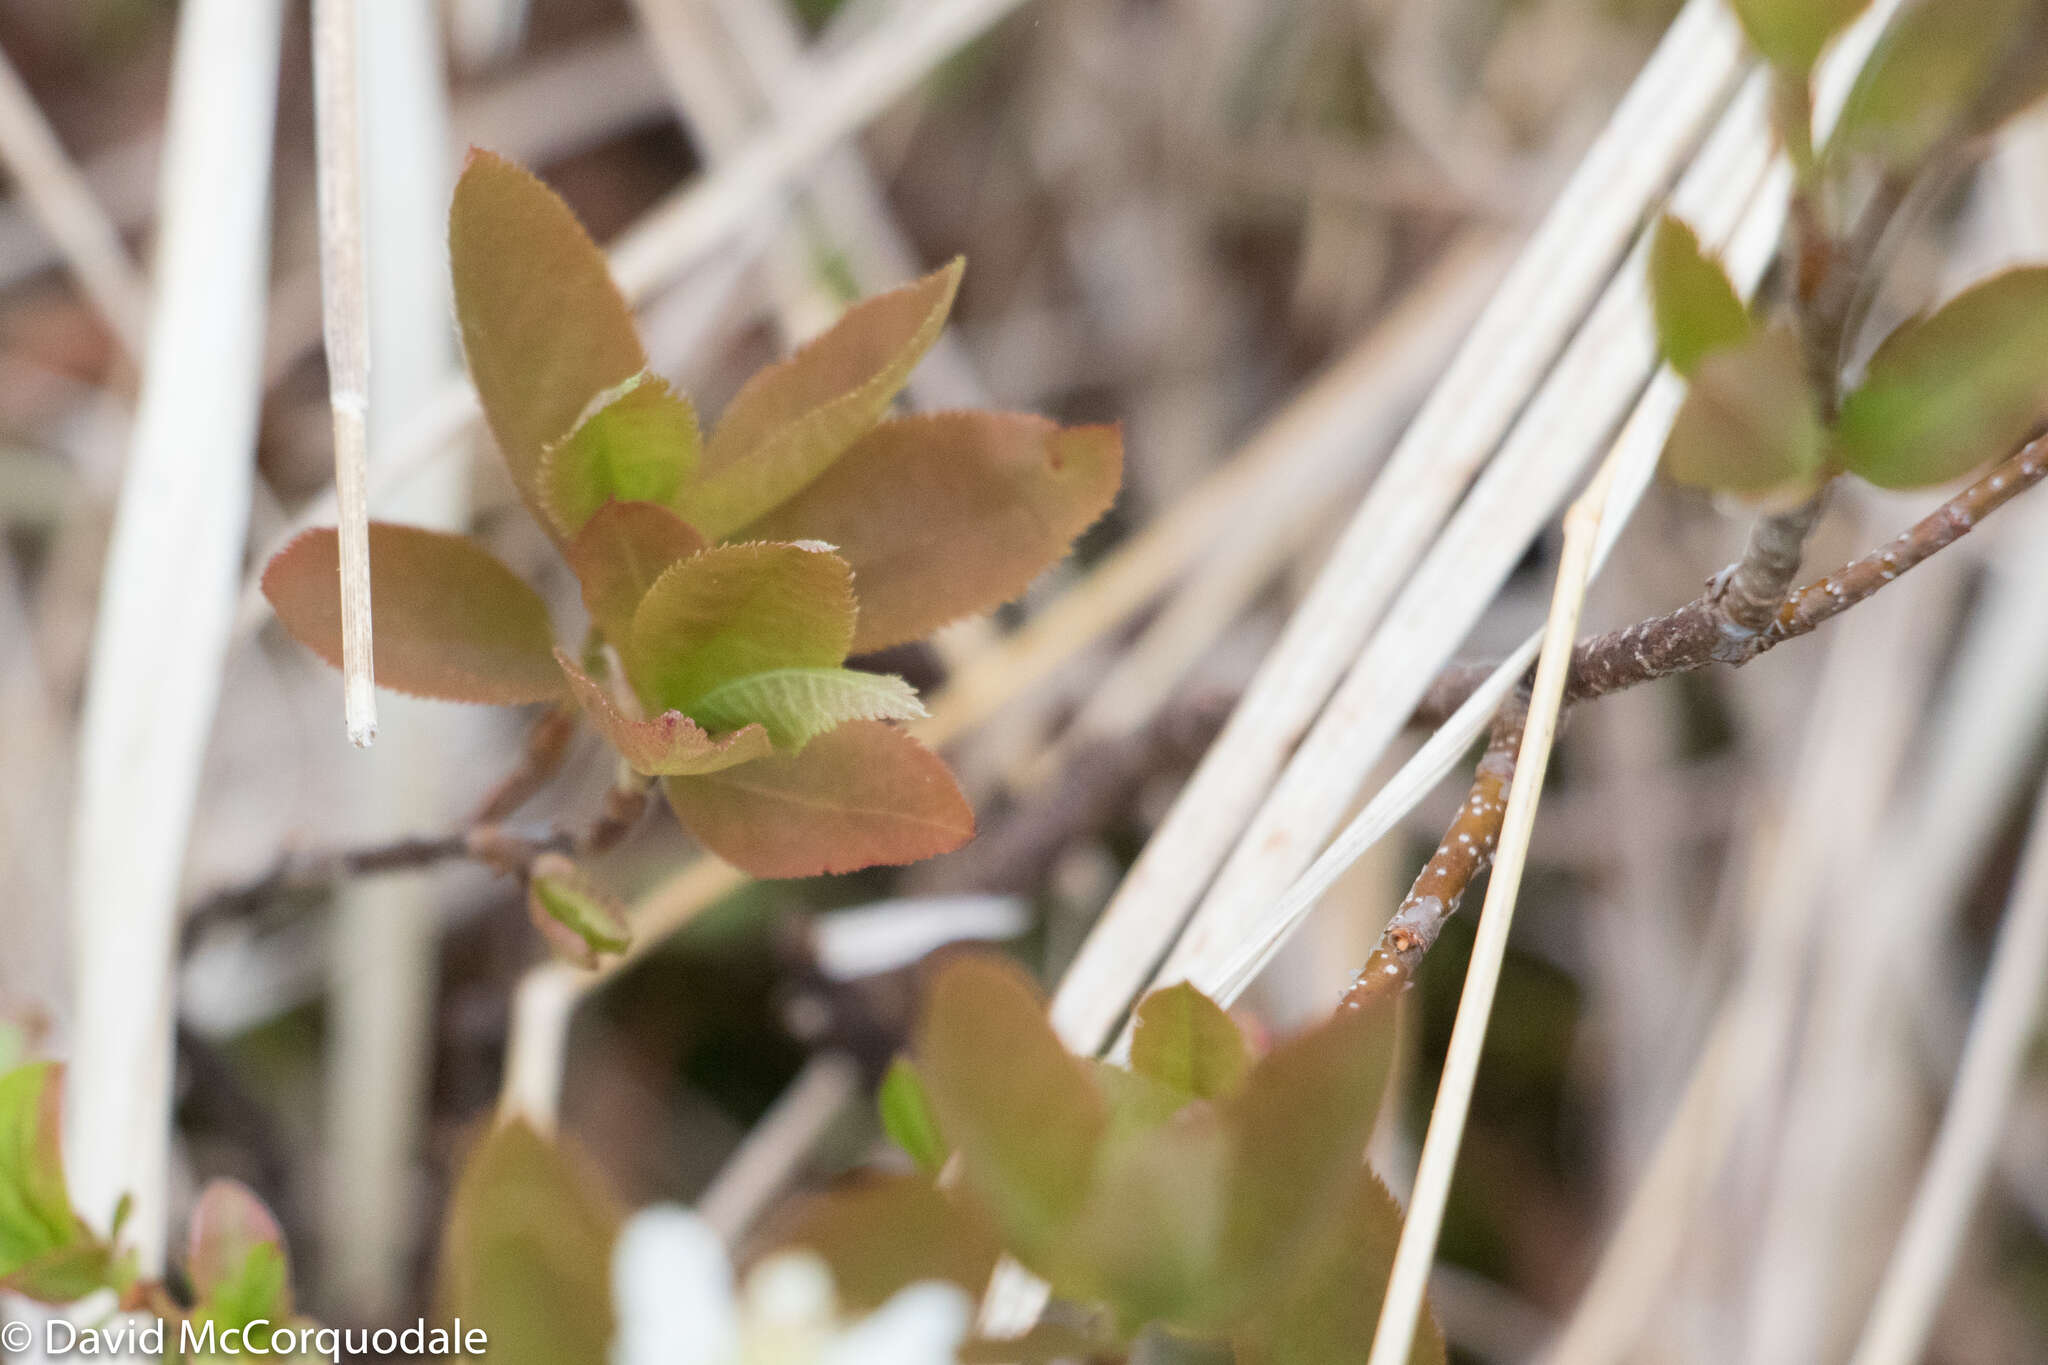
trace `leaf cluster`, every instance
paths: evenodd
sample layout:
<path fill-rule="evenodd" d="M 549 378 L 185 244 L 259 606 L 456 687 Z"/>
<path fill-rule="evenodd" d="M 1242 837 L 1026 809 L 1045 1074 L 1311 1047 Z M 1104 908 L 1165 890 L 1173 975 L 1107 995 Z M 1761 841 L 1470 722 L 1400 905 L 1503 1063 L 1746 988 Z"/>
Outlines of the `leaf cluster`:
<path fill-rule="evenodd" d="M 1258 1056 L 1231 1016 L 1188 985 L 1154 993 L 1140 1005 L 1129 1067 L 1069 1055 L 1049 1027 L 1041 999 L 1021 972 L 993 958 L 961 954 L 941 963 L 931 977 L 912 1055 L 892 1068 L 878 1096 L 885 1126 L 919 1165 L 914 1173 L 868 1173 L 787 1206 L 753 1242 L 760 1253 L 803 1248 L 828 1261 L 838 1299 L 851 1313 L 871 1313 L 908 1285 L 940 1279 L 981 1295 L 1005 1252 L 1048 1280 L 1063 1302 L 1025 1339 L 969 1343 L 962 1360 L 1123 1359 L 1142 1333 L 1227 1346 L 1239 1365 L 1331 1365 L 1356 1360 L 1373 1333 L 1402 1220 L 1399 1208 L 1362 1159 L 1383 1094 L 1392 1054 L 1390 1009 L 1346 1011 Z M 531 1362 L 602 1359 L 615 1330 L 609 1269 L 622 1215 L 601 1182 L 571 1148 L 514 1119 L 482 1138 L 456 1188 L 442 1246 L 439 1311 L 487 1330 L 495 1357 Z M 1441 1335 L 1426 1314 L 1411 1360 L 1443 1362 Z"/>
<path fill-rule="evenodd" d="M 1664 470 L 1679 482 L 1774 503 L 1798 501 L 1844 471 L 1893 490 L 1944 484 L 2012 451 L 2048 411 L 2048 268 L 2022 267 L 1980 281 L 1934 311 L 1911 319 L 1882 340 L 1859 376 L 1843 375 L 1838 364 L 1853 337 L 1799 334 L 1790 325 L 1754 318 L 1724 271 L 1685 224 L 1667 216 L 1654 232 L 1649 263 L 1658 338 L 1666 361 L 1691 383 L 1664 453 Z M 1804 163 L 1802 194 L 1814 215 L 1884 180 L 1911 180 L 1941 148 L 1956 148 L 1983 135 L 2048 90 L 2048 5 L 2039 0 L 1921 0 L 1895 18 L 1855 81 L 1829 143 Z M 1867 0 L 1733 0 L 1751 40 L 1792 90 L 1786 143 L 1796 150 L 1810 138 L 1805 92 L 1813 63 L 1828 41 L 1862 11 Z M 1856 315 L 1846 309 L 1825 325 L 1852 329 Z M 1824 251 L 1839 257 L 1844 243 L 1828 242 Z"/>
<path fill-rule="evenodd" d="M 913 861 L 955 848 L 973 833 L 972 813 L 943 764 L 894 724 L 924 714 L 905 682 L 848 663 L 1015 597 L 1110 505 L 1121 478 L 1121 440 L 1113 427 L 1064 428 L 1032 415 L 976 411 L 890 417 L 893 401 L 943 326 L 960 282 L 961 262 L 855 306 L 827 333 L 743 385 L 706 438 L 690 401 L 652 373 L 629 311 L 583 229 L 553 192 L 509 161 L 473 152 L 455 192 L 449 235 L 457 317 L 475 389 L 514 486 L 579 583 L 591 630 L 582 650 L 560 649 L 543 599 L 472 538 L 373 522 L 371 548 L 376 678 L 383 685 L 422 696 L 506 705 L 542 702 L 577 707 L 636 772 L 659 779 L 680 822 L 706 847 L 752 875 L 788 878 Z M 298 538 L 268 565 L 263 586 L 287 630 L 331 663 L 340 662 L 337 535 L 321 529 Z M 545 913 L 597 952 L 600 943 L 577 926 L 588 910 L 557 890 L 541 892 Z"/>
<path fill-rule="evenodd" d="M 1770 500 L 1798 501 L 1836 473 L 1849 472 L 1883 488 L 1904 489 L 1943 484 L 2010 453 L 2048 412 L 2048 266 L 2016 268 L 1982 280 L 1934 311 L 1908 320 L 1883 340 L 1829 424 L 1804 365 L 1798 337 L 1786 326 L 1753 324 L 1720 266 L 1702 253 L 1689 228 L 1667 217 L 1657 231 L 1652 268 L 1659 335 L 1666 359 L 1691 382 L 1663 454 L 1665 472 L 1680 483 Z"/>
<path fill-rule="evenodd" d="M 1400 1226 L 1399 1208 L 1361 1159 L 1382 1096 L 1392 1051 L 1388 1011 L 1345 1011 L 1256 1059 L 1235 1021 L 1189 985 L 1158 991 L 1140 1004 L 1128 1068 L 1071 1056 L 1051 1030 L 1033 986 L 1009 965 L 966 955 L 948 960 L 933 976 L 912 1059 L 897 1063 L 880 1094 L 885 1126 L 925 1171 L 817 1199 L 782 1236 L 818 1250 L 872 1302 L 901 1286 L 899 1276 L 947 1276 L 978 1292 L 1000 1247 L 1044 1279 L 1095 1326 L 1092 1337 L 1066 1326 L 1000 1349 L 1003 1359 L 1117 1352 L 1146 1330 L 1230 1345 L 1240 1365 L 1309 1365 L 1352 1360 L 1371 1338 Z M 1412 1359 L 1442 1361 L 1442 1342 L 1426 1320 Z M 961 1181 L 943 1190 L 935 1177 L 956 1160 Z"/>

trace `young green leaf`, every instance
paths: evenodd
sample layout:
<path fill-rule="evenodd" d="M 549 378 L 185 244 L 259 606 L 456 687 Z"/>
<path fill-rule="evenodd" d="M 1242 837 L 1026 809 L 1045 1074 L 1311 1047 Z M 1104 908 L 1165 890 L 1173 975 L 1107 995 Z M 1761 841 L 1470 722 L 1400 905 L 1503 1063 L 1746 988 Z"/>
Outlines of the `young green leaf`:
<path fill-rule="evenodd" d="M 610 502 L 673 505 L 686 481 L 694 474 L 701 450 L 694 408 L 662 380 L 644 372 L 593 398 L 589 412 L 571 433 L 543 451 L 540 481 L 555 528 L 566 538 L 574 538 L 597 511 Z"/>
<path fill-rule="evenodd" d="M 614 1332 L 609 1263 L 621 1220 L 609 1197 L 571 1154 L 540 1136 L 522 1120 L 496 1127 L 480 1144 L 456 1188 L 444 1234 L 441 1263 L 441 1310 L 487 1332 L 492 1361 L 505 1365 L 541 1365 L 605 1361 Z"/>
<path fill-rule="evenodd" d="M 766 758 L 708 775 L 666 778 L 663 788 L 682 825 L 709 850 L 752 876 L 767 878 L 803 877 L 913 862 L 956 849 L 973 836 L 973 813 L 943 762 L 908 735 L 882 722 L 853 721 L 812 740 L 800 753 Z"/>
<path fill-rule="evenodd" d="M 593 398 L 644 371 L 647 362 L 629 311 L 607 272 L 605 260 L 562 200 L 528 172 L 488 152 L 472 150 L 456 188 L 450 218 L 450 252 L 456 311 L 467 361 L 484 412 L 516 485 L 545 527 L 551 525 L 539 476 L 543 452 L 574 429 Z"/>
<path fill-rule="evenodd" d="M 190 1229 L 186 1267 L 203 1317 L 227 1329 L 263 1319 L 275 1323 L 289 1320 L 293 1313 L 289 1263 L 282 1231 L 266 1206 L 249 1189 L 231 1180 L 215 1180 L 205 1188 L 195 1206 Z"/>
<path fill-rule="evenodd" d="M 1065 554 L 1076 537 L 1110 508 L 1121 480 L 1121 434 L 1112 426 L 1065 428 L 1039 417 L 993 412 L 952 412 L 885 421 L 862 438 L 821 476 L 746 530 L 749 536 L 773 540 L 817 539 L 832 544 L 853 567 L 861 603 L 854 652 L 868 652 L 922 637 L 959 617 L 987 611 L 1022 594 L 1035 577 Z"/>
<path fill-rule="evenodd" d="M 775 750 L 766 728 L 751 723 L 717 738 L 675 709 L 646 720 L 628 718 L 602 685 L 581 669 L 564 652 L 556 650 L 557 662 L 579 704 L 606 740 L 635 771 L 650 776 L 685 776 L 711 773 L 769 756 Z"/>
<path fill-rule="evenodd" d="M 467 537 L 373 521 L 370 528 L 375 670 L 380 686 L 429 698 L 506 705 L 558 699 L 567 691 L 553 657 L 554 639 L 545 604 L 529 587 L 480 545 Z M 341 666 L 341 634 L 338 543 L 333 529 L 316 529 L 297 537 L 273 558 L 263 574 L 262 588 L 288 633 L 332 665 Z"/>
<path fill-rule="evenodd" d="M 799 351 L 792 359 L 757 373 L 736 395 L 709 439 L 698 480 L 685 490 L 681 510 L 687 520 L 715 540 L 754 522 L 811 482 L 882 418 L 914 368 L 939 335 L 958 288 L 963 263 L 957 261 L 909 286 L 867 300 L 851 308 L 834 327 Z"/>
<path fill-rule="evenodd" d="M 1110 1136 L 1114 1138 L 1158 1127 L 1172 1119 L 1193 1101 L 1187 1091 L 1143 1072 L 1096 1059 L 1092 1073 L 1110 1111 Z"/>
<path fill-rule="evenodd" d="M 1010 1250 L 1034 1269 L 1054 1260 L 1088 1198 L 1096 1157 L 1107 1128 L 1107 1112 L 1084 1061 L 1069 1054 L 1047 1021 L 1043 1004 L 1030 982 L 1015 968 L 991 958 L 961 956 L 945 961 L 930 979 L 924 1010 L 915 1035 L 916 1064 L 944 1130 L 963 1160 L 966 1179 L 991 1211 Z"/>
<path fill-rule="evenodd" d="M 1241 1032 L 1226 1012 L 1187 982 L 1183 982 L 1147 995 L 1136 1011 L 1130 1058 L 1133 1069 L 1193 1098 L 1220 1099 L 1234 1091 L 1243 1078 L 1251 1061 Z"/>
<path fill-rule="evenodd" d="M 1661 219 L 1653 237 L 1650 256 L 1650 272 L 1655 320 L 1662 354 L 1676 372 L 1690 378 L 1705 355 L 1740 344 L 1753 332 L 1750 316 L 1721 265 L 1705 254 L 1693 229 L 1668 213 Z"/>
<path fill-rule="evenodd" d="M 104 1287 L 123 1288 L 134 1279 L 132 1257 L 116 1258 L 108 1244 L 93 1233 L 73 1211 L 62 1164 L 60 1108 L 63 1068 L 49 1062 L 18 1067 L 0 1076 L 0 1289 L 48 1303 L 70 1303 Z"/>
<path fill-rule="evenodd" d="M 1773 329 L 1759 332 L 1737 347 L 1710 354 L 1700 363 L 1662 454 L 1666 475 L 1685 485 L 1748 495 L 1776 495 L 1808 485 L 1819 476 L 1826 458 L 1826 440 L 1817 407 L 1805 380 L 1799 344 L 1789 332 Z"/>
<path fill-rule="evenodd" d="M 635 612 L 626 663 L 629 676 L 649 711 L 676 709 L 693 715 L 693 703 L 717 686 L 748 675 L 783 668 L 832 668 L 844 661 L 853 638 L 856 611 L 850 567 L 835 554 L 798 545 L 757 543 L 715 547 L 676 563 L 655 582 Z"/>
<path fill-rule="evenodd" d="M 631 932 L 619 903 L 594 884 L 567 856 L 547 853 L 534 862 L 528 881 L 528 915 L 553 953 L 566 962 L 592 970 L 606 957 L 624 952 L 631 945 Z"/>
<path fill-rule="evenodd" d="M 901 1056 L 893 1062 L 878 1091 L 877 1104 L 883 1126 L 889 1137 L 929 1174 L 936 1175 L 951 1153 L 939 1130 L 937 1117 L 913 1063 Z"/>
<path fill-rule="evenodd" d="M 1238 1365 L 1337 1365 L 1357 1359 L 1361 1344 L 1373 1340 L 1403 1220 L 1399 1206 L 1377 1177 L 1362 1170 L 1339 1218 L 1326 1230 L 1298 1268 L 1261 1304 L 1259 1313 L 1232 1337 Z M 1447 1356 L 1441 1332 L 1426 1305 L 1408 1359 L 1410 1365 L 1444 1365 Z"/>
<path fill-rule="evenodd" d="M 563 551 L 581 586 L 582 597 L 594 623 L 613 645 L 622 649 L 629 645 L 631 618 L 653 583 L 675 562 L 705 549 L 705 541 L 671 510 L 651 502 L 613 502 L 596 511 Z"/>
<path fill-rule="evenodd" d="M 851 720 L 903 720 L 919 718 L 926 714 L 914 690 L 900 677 L 839 668 L 783 668 L 749 675 L 712 687 L 692 704 L 693 717 L 715 732 L 757 723 L 764 726 L 777 749 L 798 750 L 816 736 Z"/>
<path fill-rule="evenodd" d="M 1870 0 L 1732 0 L 1734 9 L 1753 45 L 1774 67 L 1797 76 L 1809 72 L 1830 39 L 1847 26 L 1868 6 Z"/>
<path fill-rule="evenodd" d="M 2026 48 L 2027 31 L 2039 7 L 2031 0 L 1925 0 L 1906 9 L 1889 25 L 1852 86 L 1828 149 L 1829 159 L 1868 155 L 1887 167 L 1903 171 L 1916 167 L 1943 138 L 2007 111 L 1984 107 L 2009 53 Z"/>
<path fill-rule="evenodd" d="M 72 1209 L 62 1163 L 60 1109 L 62 1069 L 53 1063 L 23 1066 L 0 1076 L 0 1287 L 9 1284 L 14 1276 L 37 1261 L 83 1240 L 86 1234 Z"/>
<path fill-rule="evenodd" d="M 1253 1067 L 1238 1090 L 1221 1104 L 1231 1149 L 1227 1203 L 1228 1218 L 1219 1255 L 1220 1295 L 1241 1305 L 1258 1300 L 1267 1287 L 1283 1279 L 1344 1200 L 1361 1171 L 1364 1153 L 1391 1066 L 1393 1035 L 1391 1003 L 1364 1010 L 1342 1010 L 1317 1027 L 1282 1044 Z"/>
<path fill-rule="evenodd" d="M 1845 400 L 1836 432 L 1843 463 L 1853 472 L 1885 488 L 1908 488 L 1943 483 L 2014 450 L 2048 411 L 2048 266 L 2010 270 L 1976 285 L 1930 315 L 1908 322 L 1879 345 L 1857 390 Z"/>

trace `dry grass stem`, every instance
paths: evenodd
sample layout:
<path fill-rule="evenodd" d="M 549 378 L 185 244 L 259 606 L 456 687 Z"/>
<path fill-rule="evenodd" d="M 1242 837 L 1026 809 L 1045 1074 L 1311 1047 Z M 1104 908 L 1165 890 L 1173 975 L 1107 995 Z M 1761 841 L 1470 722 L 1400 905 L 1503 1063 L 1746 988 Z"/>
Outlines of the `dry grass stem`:
<path fill-rule="evenodd" d="M 1621 461 L 1613 455 L 1567 513 L 1555 590 L 1537 663 L 1498 849 L 1410 1201 L 1387 1286 L 1368 1365 L 1400 1365 L 1409 1358 L 1467 1118 L 1521 880 L 1570 671 L 1572 650 L 1602 524 Z"/>
<path fill-rule="evenodd" d="M 322 310 L 334 436 L 335 483 L 337 494 L 345 722 L 350 743 L 365 748 L 375 740 L 376 718 L 369 552 L 367 419 L 370 356 L 361 174 L 359 26 L 355 0 L 313 0 L 313 66 L 316 97 Z"/>

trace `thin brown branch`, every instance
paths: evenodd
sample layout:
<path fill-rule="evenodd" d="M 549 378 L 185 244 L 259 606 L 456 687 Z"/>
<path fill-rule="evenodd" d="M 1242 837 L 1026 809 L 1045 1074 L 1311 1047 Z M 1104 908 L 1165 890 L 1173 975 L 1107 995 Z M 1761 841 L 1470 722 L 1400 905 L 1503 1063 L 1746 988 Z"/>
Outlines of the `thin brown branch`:
<path fill-rule="evenodd" d="M 1569 700 L 1582 701 L 1716 663 L 1741 666 L 1784 641 L 1804 635 L 1960 538 L 1981 520 L 2048 475 L 2048 436 L 2038 436 L 1886 545 L 1779 599 L 1753 629 L 1731 619 L 1727 606 L 1733 568 L 1716 577 L 1705 594 L 1666 614 L 1582 641 L 1575 650 Z M 1434 682 L 1415 713 L 1418 723 L 1438 722 L 1462 705 L 1493 670 L 1490 665 L 1465 663 L 1450 667 Z"/>
<path fill-rule="evenodd" d="M 513 831 L 496 822 L 478 821 L 446 836 L 408 837 L 358 848 L 283 855 L 267 873 L 249 883 L 213 894 L 190 908 L 184 918 L 184 937 L 188 946 L 215 925 L 254 916 L 279 901 L 327 889 L 350 878 L 424 869 L 449 862 L 472 861 L 498 874 L 523 881 L 536 860 L 548 854 L 591 856 L 613 849 L 635 829 L 653 804 L 650 784 L 636 780 L 609 789 L 602 809 L 589 823 L 577 828 L 554 827 L 531 835 Z"/>
<path fill-rule="evenodd" d="M 1450 917 L 1457 912 L 1470 885 L 1490 864 L 1499 838 L 1522 735 L 1525 708 L 1519 693 L 1497 714 L 1486 750 L 1479 761 L 1471 790 L 1445 835 L 1383 931 L 1380 941 L 1342 1001 L 1345 1008 L 1357 1008 L 1404 990 L 1412 983 L 1414 972 Z"/>
<path fill-rule="evenodd" d="M 1818 491 L 1795 508 L 1761 518 L 1752 529 L 1742 557 L 1711 586 L 1709 596 L 1718 596 L 1718 609 L 1734 636 L 1753 635 L 1765 629 L 1776 607 L 1794 583 L 1802 558 L 1805 543 L 1820 515 L 1824 493 Z"/>
<path fill-rule="evenodd" d="M 558 706 L 545 711 L 535 722 L 525 738 L 521 762 L 488 793 L 471 819 L 471 825 L 496 824 L 509 818 L 559 772 L 566 758 L 577 727 L 576 712 Z"/>
<path fill-rule="evenodd" d="M 1567 702 L 1585 701 L 1644 682 L 1721 663 L 1739 666 L 1785 642 L 1808 634 L 1969 533 L 1984 517 L 2048 475 L 2048 435 L 2035 437 L 1992 470 L 1885 545 L 1774 601 L 1754 627 L 1733 619 L 1728 585 L 1741 566 L 1719 574 L 1707 593 L 1673 612 L 1582 642 L 1575 648 Z M 1404 990 L 1474 879 L 1488 866 L 1499 837 L 1523 719 L 1519 696 L 1502 708 L 1466 799 L 1441 843 L 1412 886 L 1343 1002 L 1352 1007 Z M 1446 671 L 1432 687 L 1422 706 L 1449 715 L 1492 670 L 1464 664 Z M 1796 551 L 1811 523 L 1771 528 L 1772 518 L 1761 524 L 1750 542 L 1772 541 Z"/>

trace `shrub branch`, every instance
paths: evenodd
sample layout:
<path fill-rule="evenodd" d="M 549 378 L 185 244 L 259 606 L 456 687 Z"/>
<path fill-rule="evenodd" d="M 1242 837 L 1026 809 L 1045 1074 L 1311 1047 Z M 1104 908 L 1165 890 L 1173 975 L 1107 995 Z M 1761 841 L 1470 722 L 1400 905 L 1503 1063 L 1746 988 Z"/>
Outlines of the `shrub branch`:
<path fill-rule="evenodd" d="M 526 834 L 509 828 L 503 823 L 560 770 L 577 726 L 574 713 L 558 708 L 543 714 L 529 732 L 519 764 L 497 784 L 465 827 L 443 836 L 414 836 L 348 849 L 283 854 L 267 872 L 250 882 L 215 893 L 192 907 L 185 916 L 184 933 L 188 945 L 214 925 L 254 915 L 278 899 L 320 890 L 356 877 L 430 868 L 447 862 L 468 861 L 524 882 L 536 860 L 547 854 L 587 856 L 605 853 L 622 843 L 653 805 L 651 783 L 633 774 L 608 790 L 601 811 L 581 826 L 557 826 Z"/>
<path fill-rule="evenodd" d="M 1965 536 L 1986 516 L 2048 476 L 2048 435 L 2039 435 L 1889 543 L 1794 591 L 1779 590 L 1760 614 L 1751 610 L 1759 588 L 1789 557 L 1795 571 L 1797 548 L 1811 526 L 1818 500 L 1759 523 L 1742 562 L 1717 575 L 1703 595 L 1667 614 L 1583 641 L 1575 648 L 1566 701 L 1587 701 L 1654 680 L 1722 663 L 1738 667 L 1783 643 L 1810 633 Z M 1474 879 L 1489 865 L 1500 831 L 1521 728 L 1520 693 L 1498 715 L 1471 789 L 1446 835 L 1387 925 L 1377 946 L 1344 999 L 1354 1007 L 1403 989 Z M 1492 672 L 1487 666 L 1457 665 L 1438 678 L 1417 713 L 1447 716 Z M 1739 596 L 1730 585 L 1745 583 Z"/>

